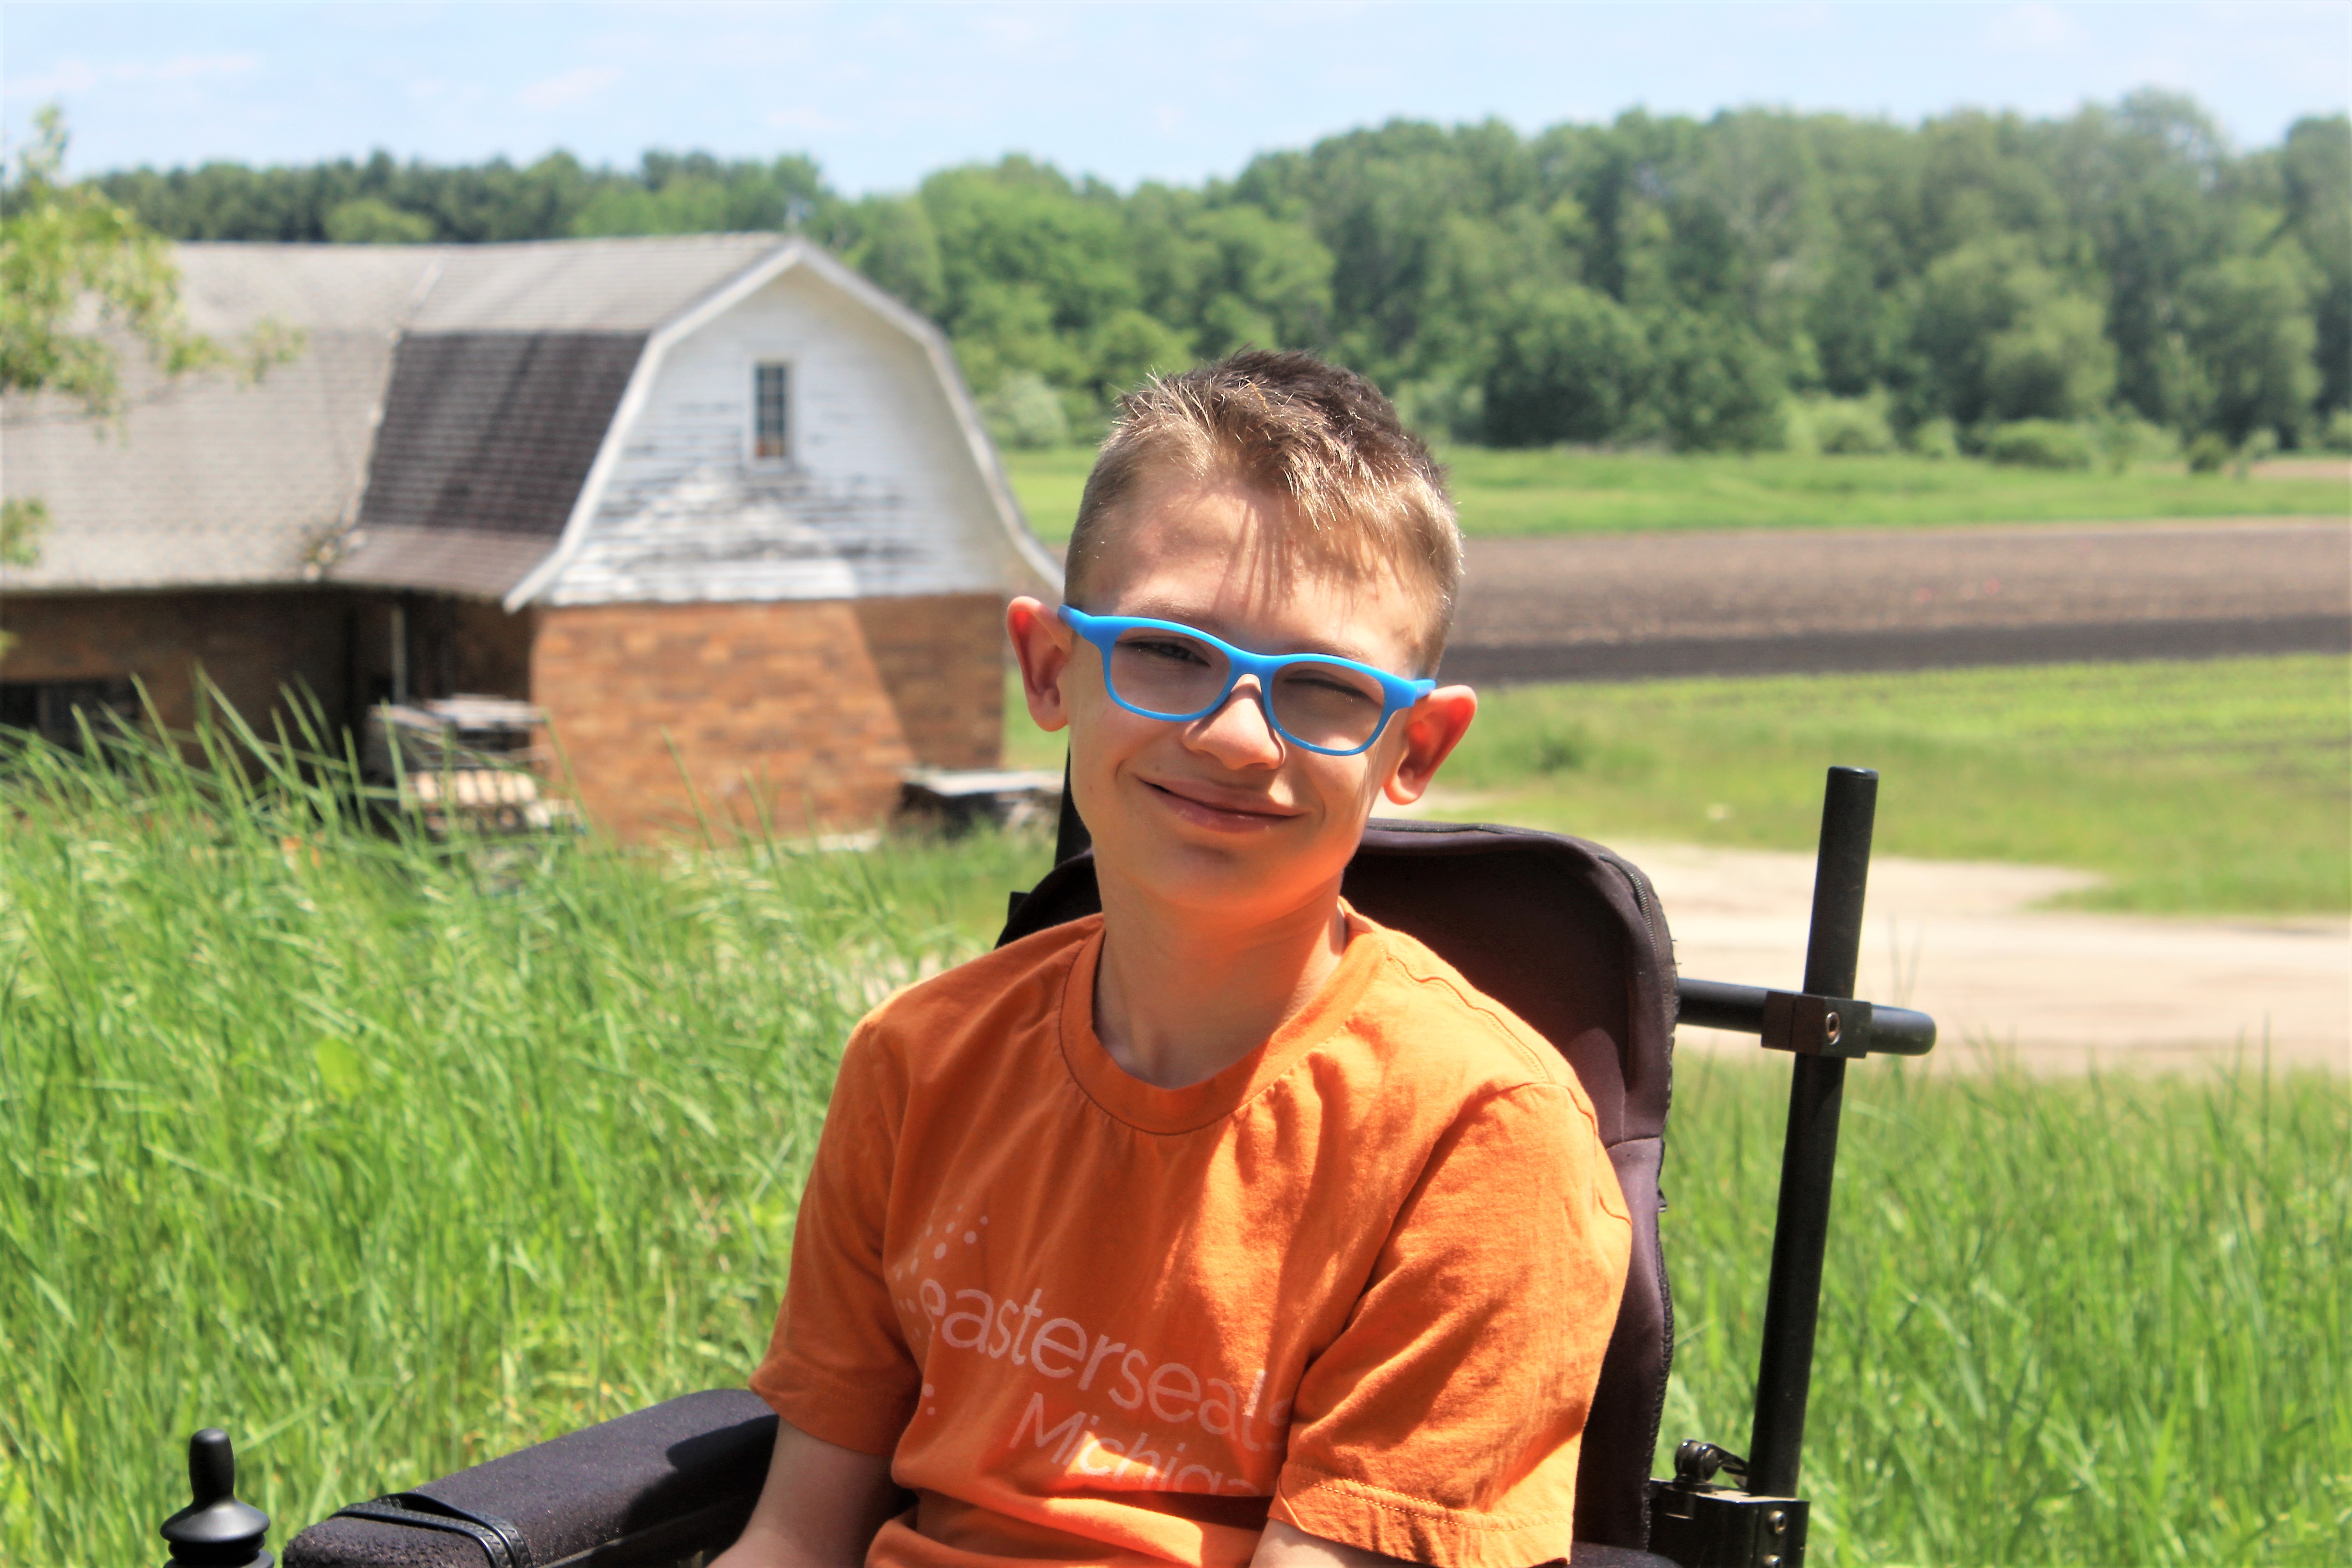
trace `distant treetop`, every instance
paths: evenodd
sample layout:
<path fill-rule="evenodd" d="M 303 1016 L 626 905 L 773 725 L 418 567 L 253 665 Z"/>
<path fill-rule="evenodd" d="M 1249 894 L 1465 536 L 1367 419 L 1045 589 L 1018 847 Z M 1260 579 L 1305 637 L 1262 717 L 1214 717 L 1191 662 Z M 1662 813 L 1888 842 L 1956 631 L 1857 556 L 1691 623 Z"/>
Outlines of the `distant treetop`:
<path fill-rule="evenodd" d="M 1255 158 L 1231 181 L 1119 191 L 1019 157 L 940 171 L 909 195 L 843 197 L 805 156 L 748 161 L 648 152 L 635 170 L 588 169 L 559 152 L 525 167 L 352 162 L 257 170 L 233 164 L 104 174 L 89 184 L 159 233 L 178 238 L 394 243 L 765 229 L 810 233 L 950 331 L 970 380 L 1021 432 L 1097 429 L 1110 397 L 1142 375 L 1249 344 L 1316 348 L 1373 374 L 1432 435 L 1510 446 L 1580 441 L 1743 449 L 1869 428 L 1914 445 L 1988 448 L 2000 426 L 2036 420 L 2306 447 L 2352 433 L 2352 121 L 2302 120 L 2278 146 L 2237 153 L 2190 100 L 2150 89 L 2055 121 L 1964 110 L 1912 127 L 1836 115 L 1744 109 L 1701 121 L 1631 112 L 1604 126 L 1560 125 L 1528 137 L 1498 121 L 1448 127 L 1400 121 Z M 1062 423 L 1041 416 L 1040 395 L 1061 401 Z"/>

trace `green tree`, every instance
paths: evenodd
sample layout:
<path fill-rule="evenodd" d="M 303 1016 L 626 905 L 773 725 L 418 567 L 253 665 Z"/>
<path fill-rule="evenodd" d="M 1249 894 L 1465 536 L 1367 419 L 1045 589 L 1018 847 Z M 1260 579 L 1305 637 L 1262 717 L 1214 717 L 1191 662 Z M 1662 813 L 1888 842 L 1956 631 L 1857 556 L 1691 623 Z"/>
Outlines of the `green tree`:
<path fill-rule="evenodd" d="M 132 213 L 89 184 L 66 183 L 60 177 L 68 138 L 60 110 L 49 105 L 36 115 L 37 138 L 0 184 L 0 392 L 59 395 L 77 401 L 91 416 L 120 418 L 124 404 L 116 339 L 124 335 L 142 346 L 163 374 L 176 376 L 208 368 L 230 368 L 253 380 L 300 352 L 301 335 L 266 321 L 236 344 L 225 345 L 189 328 L 178 305 L 178 275 L 164 240 L 143 226 Z M 37 497 L 16 497 L 0 505 L 0 565 L 32 565 L 51 518 L 47 505 Z"/>
<path fill-rule="evenodd" d="M 2326 118 L 2305 118 L 2292 126 L 2278 153 L 2284 216 L 2281 233 L 2296 240 L 2314 265 L 2314 361 L 2321 376 L 2317 403 L 2324 413 L 2352 407 L 2352 118 L 2340 114 Z"/>
<path fill-rule="evenodd" d="M 1639 320 L 1612 299 L 1576 283 L 1539 283 L 1522 286 L 1509 295 L 1508 321 L 1483 382 L 1484 436 L 1495 444 L 1507 447 L 1604 441 L 1633 428 L 1650 391 L 1653 353 Z"/>
<path fill-rule="evenodd" d="M 828 232 L 833 245 L 845 259 L 908 306 L 926 314 L 936 314 L 943 308 L 947 292 L 939 237 L 922 204 L 910 198 L 876 195 L 842 206 L 835 211 Z"/>
<path fill-rule="evenodd" d="M 1212 358 L 1253 343 L 1260 347 L 1318 348 L 1327 342 L 1331 329 L 1333 256 L 1302 221 L 1281 219 L 1255 206 L 1237 205 L 1202 211 L 1184 226 L 1199 247 L 1202 263 L 1199 283 L 1186 309 L 1166 320 L 1197 321 L 1199 352 Z"/>
<path fill-rule="evenodd" d="M 2195 366 L 2194 419 L 2203 428 L 2219 433 L 2234 447 L 2265 430 L 2294 445 L 2309 421 L 2321 378 L 2313 356 L 2318 333 L 2308 308 L 2311 266 L 2290 241 L 2262 256 L 2231 257 L 2200 269 L 2184 280 L 2180 296 L 2183 336 Z"/>
<path fill-rule="evenodd" d="M 424 216 L 403 211 L 378 197 L 362 196 L 341 203 L 327 213 L 324 223 L 328 239 L 338 244 L 417 244 L 430 241 L 436 236 L 433 221 Z"/>
<path fill-rule="evenodd" d="M 52 105 L 37 114 L 37 141 L 23 150 L 0 195 L 0 391 L 54 392 L 76 399 L 93 416 L 118 416 L 122 398 L 117 354 L 106 333 L 116 330 L 135 338 L 167 374 L 178 374 L 224 361 L 222 346 L 187 328 L 177 303 L 178 275 L 164 240 L 145 228 L 131 211 L 90 186 L 60 182 L 68 137 L 60 111 Z M 79 312 L 94 307 L 97 331 L 81 323 Z"/>
<path fill-rule="evenodd" d="M 2107 336 L 2116 351 L 2118 395 L 2146 418 L 2183 426 L 2196 418 L 2179 342 L 2182 283 L 2189 273 L 2229 252 L 2237 228 L 2235 209 L 2244 195 L 2218 129 L 2191 100 L 2176 94 L 2147 90 L 2129 95 L 2113 110 L 2094 105 L 2043 133 L 2031 153 L 2065 196 L 2066 214 L 2041 225 L 2042 259 L 2055 262 L 2068 240 L 2105 283 Z"/>
<path fill-rule="evenodd" d="M 2027 237 L 2006 234 L 1969 243 L 1939 258 L 1927 269 L 1914 319 L 1915 342 L 1935 395 L 1933 409 L 1965 425 L 2037 418 L 2073 419 L 2089 416 L 2106 405 L 2116 384 L 2116 353 L 2103 332 L 2103 313 L 2095 301 L 2069 288 L 2058 273 L 2036 260 Z"/>
<path fill-rule="evenodd" d="M 1085 387 L 1104 406 L 1153 374 L 1172 374 L 1188 368 L 1195 360 L 1192 346 L 1185 337 L 1145 311 L 1132 307 L 1117 311 L 1096 326 L 1087 337 L 1087 377 Z"/>
<path fill-rule="evenodd" d="M 1656 313 L 1650 322 L 1654 374 L 1648 409 L 1678 449 L 1752 451 L 1780 447 L 1785 437 L 1785 381 L 1769 346 L 1743 322 L 1682 311 Z"/>
<path fill-rule="evenodd" d="M 1985 343 L 1981 374 L 1990 413 L 2003 420 L 2040 418 L 2075 420 L 2091 416 L 2108 405 L 2116 384 L 2116 353 L 2104 333 L 2104 313 L 2095 300 L 2049 288 L 2046 272 L 2027 273 L 2032 283 L 2009 323 Z"/>
<path fill-rule="evenodd" d="M 1523 137 L 1507 125 L 1391 122 L 1255 158 L 1232 180 L 1118 191 L 1023 158 L 936 172 L 912 195 L 839 199 L 805 158 L 723 161 L 702 153 L 648 153 L 635 169 L 586 168 L 559 152 L 526 166 L 399 164 L 383 153 L 299 168 L 129 171 L 99 181 L 106 195 L 170 237 L 312 241 L 335 237 L 470 241 L 582 234 L 804 229 L 948 330 L 974 386 L 987 394 L 1022 375 L 1047 384 L 1082 425 L 1144 368 L 1254 343 L 1316 348 L 1373 375 L 1420 421 L 1460 437 L 1770 443 L 1786 398 L 1861 400 L 1905 430 L 2133 415 L 2191 433 L 2252 419 L 2293 439 L 2313 422 L 2279 401 L 2310 385 L 2319 411 L 2352 410 L 2352 121 L 2301 121 L 2279 147 L 2237 154 L 2188 99 L 2147 91 L 2055 120 L 1965 110 L 1913 125 L 1751 109 L 1700 120 L 1634 112 Z"/>

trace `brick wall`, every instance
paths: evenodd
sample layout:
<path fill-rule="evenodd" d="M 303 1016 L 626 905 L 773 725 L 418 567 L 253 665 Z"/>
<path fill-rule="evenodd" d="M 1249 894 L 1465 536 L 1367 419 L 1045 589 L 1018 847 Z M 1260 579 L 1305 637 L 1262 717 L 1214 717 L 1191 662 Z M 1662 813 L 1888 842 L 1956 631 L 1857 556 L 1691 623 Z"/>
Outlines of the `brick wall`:
<path fill-rule="evenodd" d="M 954 766 L 992 766 L 1000 752 L 1003 681 L 1001 605 L 990 595 L 878 600 L 573 606 L 544 610 L 531 656 L 531 697 L 548 710 L 582 805 L 597 824 L 627 839 L 693 830 L 696 796 L 715 826 L 751 827 L 764 810 L 782 833 L 852 830 L 876 826 L 898 797 L 899 769 L 918 761 Z"/>
<path fill-rule="evenodd" d="M 1004 601 L 996 595 L 980 595 L 864 599 L 854 602 L 858 623 L 917 761 L 950 769 L 995 767 L 1001 760 L 1005 683 Z"/>
<path fill-rule="evenodd" d="M 266 735 L 283 687 L 303 681 L 321 701 L 331 724 L 343 724 L 347 674 L 347 602 L 342 593 L 321 588 L 224 592 L 79 595 L 8 595 L 0 598 L 0 626 L 18 639 L 0 663 L 0 679 L 10 683 L 131 677 L 143 681 L 164 722 L 178 729 L 193 725 L 197 712 L 195 675 L 199 666 L 235 708 Z"/>
<path fill-rule="evenodd" d="M 782 832 L 847 830 L 875 826 L 896 801 L 902 766 L 993 767 L 1000 758 L 1004 683 L 1001 601 L 988 594 L 846 601 L 557 607 L 509 617 L 494 605 L 411 598 L 412 673 L 421 697 L 464 689 L 528 697 L 550 709 L 583 805 L 599 823 L 628 838 L 692 829 L 696 818 L 665 731 L 714 820 L 751 825 L 764 805 Z M 319 590 L 5 596 L 0 624 L 20 639 L 0 668 L 9 682 L 135 676 L 146 683 L 167 723 L 184 728 L 195 720 L 194 672 L 199 666 L 264 733 L 282 686 L 307 681 L 336 725 L 352 721 L 347 694 L 387 683 L 390 595 Z"/>

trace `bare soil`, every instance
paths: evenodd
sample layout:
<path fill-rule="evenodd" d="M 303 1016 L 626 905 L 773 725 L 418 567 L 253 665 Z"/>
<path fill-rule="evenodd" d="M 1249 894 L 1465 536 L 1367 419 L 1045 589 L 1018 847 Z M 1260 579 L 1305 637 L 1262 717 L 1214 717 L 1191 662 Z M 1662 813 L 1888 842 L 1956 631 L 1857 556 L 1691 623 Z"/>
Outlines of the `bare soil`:
<path fill-rule="evenodd" d="M 2323 519 L 1867 531 L 1751 531 L 1469 541 L 1465 587 L 1445 668 L 1453 678 L 1487 683 L 1684 674 L 1932 668 L 1970 664 L 2352 650 L 2352 520 Z"/>

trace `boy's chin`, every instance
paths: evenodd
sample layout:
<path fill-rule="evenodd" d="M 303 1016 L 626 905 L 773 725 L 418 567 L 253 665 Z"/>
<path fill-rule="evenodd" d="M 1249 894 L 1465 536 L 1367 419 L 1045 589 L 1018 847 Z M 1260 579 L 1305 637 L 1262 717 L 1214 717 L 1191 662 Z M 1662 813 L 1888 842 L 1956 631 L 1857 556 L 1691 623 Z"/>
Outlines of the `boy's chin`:
<path fill-rule="evenodd" d="M 1124 882 L 1157 903 L 1208 917 L 1251 921 L 1276 918 L 1305 906 L 1330 900 L 1355 846 L 1352 839 L 1340 846 L 1282 844 L 1279 832 L 1227 842 L 1202 843 L 1171 839 L 1121 847 L 1109 854 L 1097 846 L 1098 874 Z"/>

